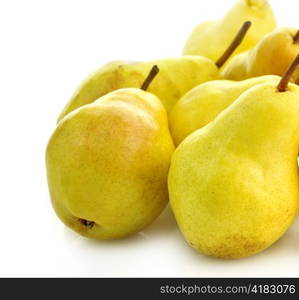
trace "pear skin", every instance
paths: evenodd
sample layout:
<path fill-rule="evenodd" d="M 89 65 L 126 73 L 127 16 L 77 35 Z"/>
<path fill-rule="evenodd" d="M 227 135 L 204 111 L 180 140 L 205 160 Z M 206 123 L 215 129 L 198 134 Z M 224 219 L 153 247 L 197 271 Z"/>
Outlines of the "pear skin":
<path fill-rule="evenodd" d="M 280 238 L 288 229 L 297 215 L 299 206 L 298 166 L 297 161 L 299 145 L 299 87 L 291 83 L 285 92 L 279 92 L 276 83 L 269 82 L 257 85 L 244 92 L 236 101 L 212 122 L 188 136 L 178 147 L 173 156 L 168 179 L 169 187 L 170 203 L 181 231 L 188 242 L 194 249 L 206 255 L 215 257 L 228 259 L 246 257 L 260 252 L 270 246 Z"/>
<path fill-rule="evenodd" d="M 281 78 L 277 76 L 268 75 L 266 76 L 257 77 L 241 81 L 219 80 L 211 81 L 201 84 L 192 89 L 181 98 L 176 104 L 171 112 L 169 119 L 170 129 L 173 138 L 176 145 L 178 145 L 190 134 L 196 130 L 203 127 L 214 120 L 220 113 L 228 107 L 246 90 L 258 84 L 266 82 L 273 81 L 278 83 Z"/>
<path fill-rule="evenodd" d="M 114 239 L 124 237 L 139 231 L 152 222 L 161 212 L 168 202 L 167 178 L 170 161 L 174 148 L 168 128 L 167 115 L 163 106 L 157 97 L 150 93 L 137 89 L 130 88 L 117 90 L 102 97 L 93 103 L 84 105 L 70 113 L 60 121 L 48 144 L 46 154 L 46 161 L 48 181 L 52 204 L 59 218 L 71 229 L 84 236 L 96 239 Z"/>
<path fill-rule="evenodd" d="M 195 86 L 203 82 L 220 78 L 218 69 L 214 62 L 205 57 L 189 56 L 186 57 L 163 59 L 155 61 L 141 62 L 129 62 L 119 61 L 111 62 L 101 67 L 87 78 L 78 89 L 67 104 L 60 115 L 59 120 L 75 109 L 83 105 L 91 103 L 100 97 L 114 90 L 122 88 L 140 88 L 144 79 L 153 65 L 157 65 L 160 70 L 159 77 L 151 83 L 148 91 L 153 93 L 161 100 L 167 111 L 171 109 L 178 99 Z"/>
<path fill-rule="evenodd" d="M 241 44 L 232 56 L 248 50 L 255 46 L 264 35 L 272 31 L 276 26 L 276 21 L 268 1 L 264 0 L 239 0 L 227 13 L 221 20 L 204 22 L 196 27 L 195 28 L 186 42 L 183 53 L 185 55 L 201 55 L 210 58 L 211 60 L 215 60 L 220 56 L 231 41 L 242 23 L 246 21 L 252 21 L 252 27 Z"/>
<path fill-rule="evenodd" d="M 299 43 L 293 42 L 297 32 L 297 29 L 289 28 L 278 28 L 267 35 L 252 49 L 236 56 L 227 64 L 223 70 L 222 75 L 224 79 L 233 80 L 244 80 L 253 77 L 267 75 L 275 75 L 282 76 L 287 68 L 299 52 Z M 294 73 L 292 82 L 296 80 L 296 73 Z"/>

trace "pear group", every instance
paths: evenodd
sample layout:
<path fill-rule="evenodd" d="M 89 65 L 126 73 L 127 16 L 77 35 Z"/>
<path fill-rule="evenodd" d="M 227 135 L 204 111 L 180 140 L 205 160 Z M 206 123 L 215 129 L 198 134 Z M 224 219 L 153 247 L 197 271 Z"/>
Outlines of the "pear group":
<path fill-rule="evenodd" d="M 278 241 L 291 226 L 298 214 L 299 206 L 299 177 L 297 160 L 299 147 L 299 29 L 286 27 L 278 28 L 273 11 L 267 0 L 237 0 L 234 6 L 219 20 L 207 21 L 196 26 L 185 44 L 182 56 L 141 62 L 116 60 L 103 65 L 86 78 L 63 108 L 46 149 L 46 167 L 51 202 L 55 212 L 64 224 L 79 234 L 92 239 L 105 240 L 122 238 L 141 231 L 154 222 L 169 203 L 178 226 L 187 243 L 201 254 L 224 259 L 242 258 L 259 253 Z"/>

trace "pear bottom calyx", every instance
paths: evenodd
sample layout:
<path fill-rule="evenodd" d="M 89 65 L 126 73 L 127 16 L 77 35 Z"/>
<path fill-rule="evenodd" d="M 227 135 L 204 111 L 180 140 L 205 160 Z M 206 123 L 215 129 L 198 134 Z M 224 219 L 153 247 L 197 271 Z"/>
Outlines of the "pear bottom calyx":
<path fill-rule="evenodd" d="M 95 222 L 86 220 L 84 219 L 79 219 L 80 222 L 85 226 L 91 228 L 95 225 Z"/>

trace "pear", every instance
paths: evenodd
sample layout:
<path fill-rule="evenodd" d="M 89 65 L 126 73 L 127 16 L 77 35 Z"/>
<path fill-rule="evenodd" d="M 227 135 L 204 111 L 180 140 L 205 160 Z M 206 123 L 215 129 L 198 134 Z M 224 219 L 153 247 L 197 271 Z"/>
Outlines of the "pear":
<path fill-rule="evenodd" d="M 255 254 L 269 247 L 283 235 L 292 223 L 299 209 L 299 193 L 297 160 L 299 144 L 299 86 L 287 82 L 299 61 L 299 55 L 279 83 L 268 82 L 257 85 L 247 90 L 229 107 L 212 122 L 188 136 L 177 148 L 172 158 L 168 181 L 171 206 L 180 229 L 188 242 L 193 248 L 206 255 L 221 258 L 240 258 Z"/>
<path fill-rule="evenodd" d="M 161 212 L 168 202 L 167 178 L 170 161 L 174 148 L 168 128 L 167 114 L 159 99 L 155 95 L 140 89 L 130 88 L 116 90 L 102 97 L 93 103 L 85 105 L 75 110 L 60 121 L 48 144 L 46 152 L 46 161 L 48 181 L 52 204 L 59 218 L 69 227 L 81 235 L 96 239 L 114 239 L 124 237 L 139 231 L 152 222 Z M 150 83 L 145 81 L 144 88 Z M 150 74 L 152 80 L 154 75 Z"/>
<path fill-rule="evenodd" d="M 157 65 L 160 71 L 158 79 L 151 84 L 148 91 L 156 95 L 162 102 L 168 113 L 176 102 L 176 101 L 192 88 L 197 85 L 204 82 L 220 78 L 220 69 L 225 62 L 242 41 L 251 25 L 251 22 L 245 22 L 242 26 L 232 42 L 226 50 L 222 54 L 217 61 L 213 61 L 205 57 L 199 56 L 187 56 L 176 58 L 160 59 L 160 60 L 145 62 L 129 62 L 119 61 L 111 62 L 101 67 L 87 78 L 81 85 L 67 104 L 60 115 L 58 121 L 70 112 L 83 105 L 91 103 L 100 97 L 116 89 L 131 87 L 140 87 L 142 82 L 152 65 Z"/>
<path fill-rule="evenodd" d="M 225 67 L 222 74 L 224 79 L 237 80 L 242 80 L 257 76 L 268 75 L 275 75 L 282 76 L 289 65 L 294 59 L 299 52 L 299 33 L 297 29 L 289 28 L 278 28 L 267 35 L 252 49 L 234 57 Z M 295 81 L 298 72 L 294 72 L 292 81 Z"/>
<path fill-rule="evenodd" d="M 154 61 L 132 63 L 132 62 L 117 61 L 111 62 L 101 67 L 87 78 L 77 90 L 65 107 L 59 117 L 59 120 L 75 109 L 85 104 L 91 103 L 100 97 L 116 89 L 132 87 L 136 88 L 140 87 L 145 77 L 152 65 L 157 65 L 160 70 L 159 79 L 154 81 L 148 90 L 157 96 L 162 102 L 168 111 L 182 95 L 199 83 L 219 78 L 219 71 L 214 62 L 204 57 L 193 57 L 188 57 L 163 59 Z"/>
<path fill-rule="evenodd" d="M 253 25 L 250 31 L 245 38 L 232 57 L 235 55 L 248 50 L 255 46 L 262 37 L 273 30 L 276 26 L 276 21 L 269 3 L 265 0 L 239 0 L 227 13 L 221 20 L 205 22 L 196 26 L 187 41 L 183 53 L 185 55 L 201 55 L 209 58 L 213 60 L 217 59 L 225 49 L 238 30 L 240 24 L 246 21 L 252 21 Z"/>
<path fill-rule="evenodd" d="M 246 90 L 258 84 L 271 81 L 279 82 L 280 77 L 271 75 L 262 76 L 253 78 L 242 81 L 220 80 L 210 81 L 199 85 L 188 92 L 178 101 L 171 112 L 169 120 L 170 130 L 175 143 L 177 145 L 183 141 L 189 134 L 213 121 L 220 113 L 228 107 Z"/>

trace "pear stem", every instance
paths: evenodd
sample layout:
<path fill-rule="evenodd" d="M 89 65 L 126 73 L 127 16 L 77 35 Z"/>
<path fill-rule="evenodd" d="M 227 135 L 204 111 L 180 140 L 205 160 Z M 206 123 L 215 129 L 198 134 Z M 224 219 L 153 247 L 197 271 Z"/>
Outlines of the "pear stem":
<path fill-rule="evenodd" d="M 158 73 L 159 71 L 159 69 L 157 65 L 154 65 L 150 71 L 148 75 L 144 81 L 141 87 L 142 90 L 146 91 L 151 83 Z"/>
<path fill-rule="evenodd" d="M 233 53 L 239 45 L 240 45 L 244 38 L 252 23 L 250 22 L 252 21 L 245 21 L 239 31 L 229 46 L 223 54 L 216 62 L 215 64 L 216 64 L 218 68 L 221 68 Z"/>
<path fill-rule="evenodd" d="M 296 45 L 299 41 L 299 29 L 293 38 L 294 45 L 295 43 Z"/>
<path fill-rule="evenodd" d="M 289 82 L 291 78 L 291 77 L 298 66 L 299 64 L 299 54 L 298 54 L 285 73 L 281 79 L 277 87 L 277 90 L 280 92 L 284 92 L 287 90 Z"/>

